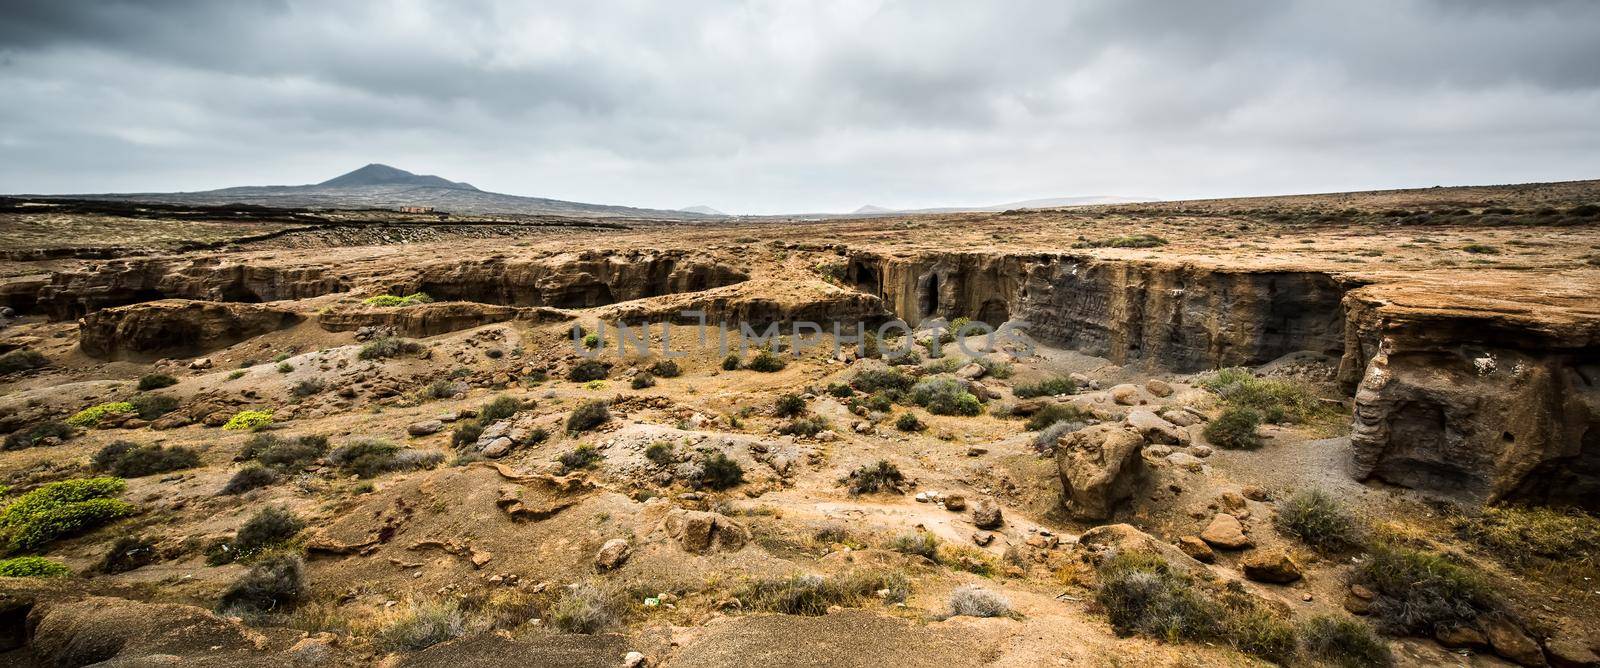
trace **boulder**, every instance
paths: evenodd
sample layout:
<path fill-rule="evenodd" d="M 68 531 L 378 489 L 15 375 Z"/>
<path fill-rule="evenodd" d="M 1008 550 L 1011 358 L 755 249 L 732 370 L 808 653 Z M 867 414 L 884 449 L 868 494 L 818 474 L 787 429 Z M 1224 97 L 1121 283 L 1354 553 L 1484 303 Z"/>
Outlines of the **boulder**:
<path fill-rule="evenodd" d="M 88 314 L 79 320 L 80 347 L 88 356 L 111 360 L 157 355 L 192 355 L 223 348 L 254 337 L 294 325 L 302 319 L 298 314 L 284 309 L 258 304 L 168 299 L 106 309 Z"/>
<path fill-rule="evenodd" d="M 1115 404 L 1128 406 L 1137 405 L 1140 400 L 1138 388 L 1131 384 L 1120 384 L 1113 387 L 1108 391 L 1108 395 Z"/>
<path fill-rule="evenodd" d="M 725 516 L 710 512 L 688 510 L 679 508 L 669 512 L 663 523 L 665 530 L 685 551 L 698 554 L 719 551 L 731 552 L 740 550 L 750 539 L 750 531 L 741 524 Z"/>
<path fill-rule="evenodd" d="M 995 529 L 1003 526 L 1003 514 L 1000 506 L 992 499 L 981 499 L 974 505 L 972 513 L 974 524 L 981 529 Z"/>
<path fill-rule="evenodd" d="M 407 433 L 411 436 L 417 437 L 429 435 L 439 432 L 443 429 L 443 422 L 436 419 L 417 422 L 408 425 L 407 429 Z"/>
<path fill-rule="evenodd" d="M 1244 556 L 1239 563 L 1241 570 L 1246 578 L 1260 582 L 1279 584 L 1287 584 L 1301 579 L 1302 573 L 1297 564 L 1285 553 L 1280 550 L 1258 550 Z"/>
<path fill-rule="evenodd" d="M 1368 615 L 1371 611 L 1371 607 L 1375 594 L 1370 589 L 1358 584 L 1351 586 L 1347 592 L 1343 605 L 1348 612 L 1355 615 Z"/>
<path fill-rule="evenodd" d="M 975 363 L 970 363 L 961 367 L 955 371 L 955 375 L 959 378 L 965 380 L 975 380 L 981 377 L 985 374 L 985 369 L 981 366 Z"/>
<path fill-rule="evenodd" d="M 1145 475 L 1145 461 L 1140 455 L 1144 440 L 1136 431 L 1116 425 L 1098 424 L 1071 433 L 1061 438 L 1055 452 L 1058 470 L 1063 487 L 1065 507 L 1076 517 L 1087 520 L 1102 520 L 1110 517 L 1118 504 L 1133 496 Z"/>
<path fill-rule="evenodd" d="M 1600 656 L 1582 639 L 1572 635 L 1567 630 L 1563 629 L 1545 643 L 1545 651 L 1551 665 L 1557 668 L 1594 668 L 1600 665 Z"/>
<path fill-rule="evenodd" d="M 1244 534 L 1243 527 L 1237 518 L 1230 514 L 1220 513 L 1214 516 L 1212 520 L 1200 536 L 1206 543 L 1218 549 L 1235 550 L 1245 549 L 1253 545 L 1252 541 Z"/>
<path fill-rule="evenodd" d="M 1178 547 L 1186 554 L 1197 561 L 1204 563 L 1213 563 L 1216 555 L 1209 545 L 1197 536 L 1184 536 L 1179 539 Z"/>
<path fill-rule="evenodd" d="M 1505 615 L 1493 615 L 1480 622 L 1489 644 L 1497 655 L 1523 666 L 1546 666 L 1546 661 L 1538 643 L 1532 638 L 1517 624 Z"/>
<path fill-rule="evenodd" d="M 627 540 L 622 538 L 615 538 L 605 542 L 596 555 L 595 564 L 597 569 L 603 571 L 613 570 L 623 565 L 631 554 L 631 547 Z"/>
<path fill-rule="evenodd" d="M 1134 410 L 1129 413 L 1126 419 L 1127 425 L 1135 429 L 1148 441 L 1152 443 L 1182 446 L 1187 446 L 1190 442 L 1190 436 L 1187 431 L 1157 415 L 1154 411 L 1142 410 Z"/>
<path fill-rule="evenodd" d="M 1114 553 L 1126 551 L 1137 551 L 1157 555 L 1170 566 L 1184 572 L 1200 572 L 1205 570 L 1205 566 L 1176 547 L 1147 534 L 1128 524 L 1110 524 L 1096 527 L 1082 534 L 1078 541 L 1079 547 L 1085 550 L 1092 561 L 1096 562 Z"/>
<path fill-rule="evenodd" d="M 1164 398 L 1173 394 L 1173 389 L 1170 384 L 1158 379 L 1148 379 L 1145 384 L 1145 389 L 1155 397 Z"/>
<path fill-rule="evenodd" d="M 1481 649 L 1488 646 L 1488 640 L 1481 631 L 1471 626 L 1457 625 L 1442 625 L 1435 629 L 1434 638 L 1439 644 L 1447 648 L 1456 649 Z"/>

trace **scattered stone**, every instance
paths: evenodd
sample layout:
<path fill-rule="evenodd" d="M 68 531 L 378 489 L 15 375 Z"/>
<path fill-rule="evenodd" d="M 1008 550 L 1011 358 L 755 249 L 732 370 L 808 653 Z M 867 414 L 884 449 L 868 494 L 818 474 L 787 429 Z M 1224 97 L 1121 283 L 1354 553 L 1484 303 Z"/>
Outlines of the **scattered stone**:
<path fill-rule="evenodd" d="M 1057 466 L 1064 491 L 1063 498 L 1070 512 L 1080 519 L 1101 520 L 1109 518 L 1119 504 L 1131 497 L 1137 489 L 1145 474 L 1144 460 L 1140 455 L 1144 440 L 1136 431 L 1114 424 L 1093 425 L 1064 436 L 1056 449 Z"/>
<path fill-rule="evenodd" d="M 1187 452 L 1175 452 L 1167 456 L 1167 461 L 1173 465 L 1197 473 L 1204 470 L 1204 463 L 1197 457 Z"/>
<path fill-rule="evenodd" d="M 1521 627 L 1504 615 L 1492 615 L 1486 620 L 1480 620 L 1487 640 L 1497 655 L 1523 666 L 1546 666 L 1544 656 L 1537 642 L 1530 637 Z"/>
<path fill-rule="evenodd" d="M 1347 592 L 1344 602 L 1344 606 L 1347 611 L 1356 615 L 1365 615 L 1370 613 L 1374 593 L 1369 589 L 1361 585 L 1352 585 Z"/>
<path fill-rule="evenodd" d="M 630 651 L 623 657 L 623 668 L 649 668 L 651 661 L 643 654 L 636 651 Z"/>
<path fill-rule="evenodd" d="M 1190 437 L 1187 431 L 1147 410 L 1134 410 L 1129 413 L 1126 419 L 1127 424 L 1135 429 L 1150 443 L 1186 446 L 1190 443 Z"/>
<path fill-rule="evenodd" d="M 966 509 L 967 504 L 964 496 L 957 494 L 952 494 L 944 497 L 943 502 L 945 509 L 952 512 L 961 512 Z"/>
<path fill-rule="evenodd" d="M 973 522 L 979 529 L 996 529 L 1003 525 L 1003 514 L 1000 506 L 993 499 L 983 499 L 978 501 L 973 510 Z"/>
<path fill-rule="evenodd" d="M 1442 646 L 1453 649 L 1480 649 L 1488 646 L 1488 640 L 1481 631 L 1468 626 L 1454 625 L 1452 626 L 1440 626 L 1435 631 L 1434 638 Z"/>
<path fill-rule="evenodd" d="M 598 570 L 604 571 L 613 570 L 624 564 L 631 554 L 631 547 L 626 539 L 620 538 L 615 538 L 605 542 L 595 557 L 595 564 Z"/>
<path fill-rule="evenodd" d="M 189 364 L 189 368 L 199 370 L 208 369 L 213 366 L 213 362 L 211 358 L 207 357 L 193 359 Z"/>
<path fill-rule="evenodd" d="M 1223 513 L 1215 515 L 1200 537 L 1211 546 L 1219 549 L 1238 550 L 1253 546 L 1253 542 L 1244 534 L 1242 525 L 1235 516 Z"/>
<path fill-rule="evenodd" d="M 995 538 L 995 534 L 989 531 L 982 531 L 981 530 L 973 533 L 971 537 L 974 543 L 981 547 L 985 547 L 991 544 Z"/>
<path fill-rule="evenodd" d="M 484 446 L 481 453 L 485 457 L 493 459 L 502 457 L 510 451 L 514 445 L 514 441 L 508 437 L 503 436 L 494 439 Z"/>
<path fill-rule="evenodd" d="M 1155 396 L 1163 398 L 1172 395 L 1174 390 L 1169 383 L 1158 379 L 1148 379 L 1145 384 L 1145 389 Z"/>
<path fill-rule="evenodd" d="M 1600 656 L 1581 639 L 1573 636 L 1568 630 L 1562 629 L 1545 643 L 1545 650 L 1551 665 L 1557 668 L 1593 668 L 1600 665 Z"/>
<path fill-rule="evenodd" d="M 1184 536 L 1179 539 L 1178 548 L 1192 558 L 1203 563 L 1213 563 L 1215 559 L 1215 553 L 1208 544 L 1197 536 Z"/>
<path fill-rule="evenodd" d="M 693 511 L 679 508 L 668 512 L 663 524 L 666 531 L 685 551 L 698 554 L 716 551 L 734 552 L 740 549 L 750 540 L 750 531 L 741 524 L 725 516 L 713 512 Z"/>
<path fill-rule="evenodd" d="M 1253 501 L 1262 502 L 1268 501 L 1270 497 L 1265 489 L 1255 485 L 1247 485 L 1241 490 L 1241 494 L 1246 498 Z"/>
<path fill-rule="evenodd" d="M 1302 578 L 1302 573 L 1297 564 L 1285 553 L 1279 550 L 1258 550 L 1244 556 L 1239 563 L 1244 576 L 1254 581 L 1281 584 L 1291 583 Z"/>
<path fill-rule="evenodd" d="M 1131 384 L 1120 384 L 1111 388 L 1108 393 L 1113 402 L 1119 405 L 1124 405 L 1128 406 L 1137 405 L 1139 401 L 1139 393 L 1137 387 Z"/>
<path fill-rule="evenodd" d="M 1211 456 L 1214 452 L 1213 448 L 1208 445 L 1198 445 L 1189 448 L 1188 453 L 1193 456 L 1199 458 L 1205 458 Z"/>
<path fill-rule="evenodd" d="M 407 428 L 407 433 L 411 436 L 417 437 L 430 435 L 437 433 L 443 429 L 443 421 L 435 419 L 412 423 Z"/>
<path fill-rule="evenodd" d="M 985 373 L 985 369 L 981 366 L 975 363 L 970 363 L 961 367 L 955 371 L 955 375 L 959 378 L 965 380 L 975 380 L 982 377 Z"/>

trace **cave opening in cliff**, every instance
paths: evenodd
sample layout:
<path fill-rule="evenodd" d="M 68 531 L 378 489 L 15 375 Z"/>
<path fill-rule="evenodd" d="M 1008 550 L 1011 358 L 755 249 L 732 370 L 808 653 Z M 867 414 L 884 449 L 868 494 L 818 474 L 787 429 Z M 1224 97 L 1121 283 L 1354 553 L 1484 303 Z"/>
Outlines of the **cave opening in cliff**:
<path fill-rule="evenodd" d="M 977 314 L 976 319 L 993 327 L 998 328 L 1010 319 L 1009 308 L 1005 301 L 996 299 L 984 302 Z"/>
<path fill-rule="evenodd" d="M 260 303 L 264 301 L 257 293 L 242 285 L 238 284 L 231 284 L 222 290 L 218 296 L 220 301 L 242 303 Z"/>
<path fill-rule="evenodd" d="M 924 278 L 918 292 L 918 317 L 927 318 L 934 316 L 937 312 L 940 304 L 940 283 L 939 276 L 934 272 Z"/>

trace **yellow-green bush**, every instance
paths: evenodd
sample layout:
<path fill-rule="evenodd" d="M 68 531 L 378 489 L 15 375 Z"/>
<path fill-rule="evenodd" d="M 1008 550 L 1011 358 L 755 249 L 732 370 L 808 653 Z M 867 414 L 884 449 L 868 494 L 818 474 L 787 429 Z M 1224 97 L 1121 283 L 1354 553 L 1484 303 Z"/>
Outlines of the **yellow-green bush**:
<path fill-rule="evenodd" d="M 134 507 L 116 497 L 125 489 L 125 482 L 120 478 L 104 477 L 68 480 L 47 484 L 19 497 L 0 510 L 0 536 L 11 551 L 34 549 L 55 540 L 86 532 L 132 513 Z"/>
<path fill-rule="evenodd" d="M 376 296 L 363 300 L 363 304 L 388 308 L 430 303 L 434 301 L 429 295 L 420 292 L 405 296 L 385 295 Z"/>
<path fill-rule="evenodd" d="M 137 409 L 129 402 L 110 402 L 93 406 L 82 410 L 67 419 L 67 423 L 71 425 L 86 428 L 95 426 L 108 415 L 117 414 L 134 413 Z"/>
<path fill-rule="evenodd" d="M 64 577 L 72 575 L 70 568 L 60 562 L 36 556 L 23 556 L 0 560 L 0 577 Z"/>
<path fill-rule="evenodd" d="M 272 413 L 268 411 L 245 410 L 236 414 L 223 426 L 223 430 L 238 431 L 256 431 L 269 426 L 272 422 Z"/>

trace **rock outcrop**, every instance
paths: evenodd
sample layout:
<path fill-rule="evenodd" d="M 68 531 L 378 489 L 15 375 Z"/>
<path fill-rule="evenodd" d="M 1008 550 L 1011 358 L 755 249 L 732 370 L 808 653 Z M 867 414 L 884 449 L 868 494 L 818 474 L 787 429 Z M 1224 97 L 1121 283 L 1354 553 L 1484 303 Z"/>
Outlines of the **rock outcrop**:
<path fill-rule="evenodd" d="M 749 530 L 741 524 L 725 516 L 716 513 L 679 509 L 668 512 L 663 524 L 667 533 L 684 551 L 697 554 L 739 551 L 751 538 Z"/>
<path fill-rule="evenodd" d="M 35 294 L 35 306 L 55 320 L 69 320 L 106 308 L 170 298 L 249 303 L 308 298 L 349 290 L 349 282 L 321 265 L 286 266 L 226 261 L 210 256 L 185 260 L 174 258 L 132 258 L 97 264 L 79 270 L 56 272 Z"/>
<path fill-rule="evenodd" d="M 1144 477 L 1144 461 L 1140 451 L 1146 442 L 1137 431 L 1117 425 L 1098 424 L 1067 434 L 1060 439 L 1055 451 L 1058 469 L 1063 487 L 1065 507 L 1077 518 L 1091 521 L 1108 519 L 1120 503 L 1133 495 Z"/>
<path fill-rule="evenodd" d="M 709 257 L 681 251 L 640 251 L 618 252 L 592 251 L 526 259 L 495 257 L 481 260 L 431 263 L 418 268 L 415 277 L 391 286 L 390 294 L 426 293 L 438 300 L 479 302 L 511 306 L 543 306 L 559 308 L 589 308 L 618 302 L 677 293 L 694 292 L 736 283 L 749 279 L 745 272 L 722 264 Z"/>
<path fill-rule="evenodd" d="M 572 319 L 571 315 L 549 308 L 505 306 L 472 302 L 437 302 L 394 308 L 386 308 L 370 306 L 353 306 L 332 308 L 317 314 L 317 323 L 323 329 L 330 332 L 357 331 L 364 327 L 387 327 L 407 337 L 427 337 L 516 319 L 537 322 L 558 322 Z"/>
<path fill-rule="evenodd" d="M 302 318 L 293 312 L 264 305 L 183 300 L 161 300 L 97 311 L 82 318 L 79 323 L 81 349 L 90 356 L 107 359 L 154 355 L 193 355 L 225 347 L 256 336 L 294 325 Z"/>

